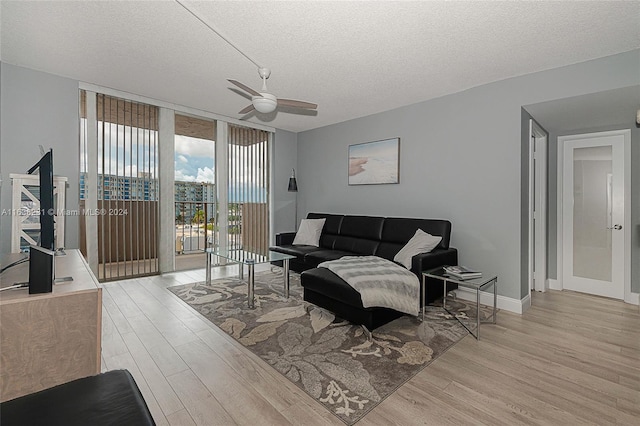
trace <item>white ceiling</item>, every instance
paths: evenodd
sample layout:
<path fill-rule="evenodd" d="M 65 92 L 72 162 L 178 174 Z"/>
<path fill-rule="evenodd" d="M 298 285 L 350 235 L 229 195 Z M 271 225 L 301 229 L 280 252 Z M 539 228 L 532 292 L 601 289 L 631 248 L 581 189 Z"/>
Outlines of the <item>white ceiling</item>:
<path fill-rule="evenodd" d="M 333 2 L 317 1 L 276 2 L 184 1 L 188 6 L 251 57 L 273 71 L 267 87 L 277 96 L 319 103 L 317 116 L 280 112 L 252 117 L 248 120 L 298 132 L 423 101 L 498 80 L 640 48 L 640 2 L 478 2 Z M 239 118 L 237 112 L 250 102 L 232 90 L 228 77 L 260 90 L 260 82 L 256 67 L 173 1 L 124 1 L 42 2 L 1 0 L 0 5 L 0 59 L 5 62 L 223 115 Z"/>

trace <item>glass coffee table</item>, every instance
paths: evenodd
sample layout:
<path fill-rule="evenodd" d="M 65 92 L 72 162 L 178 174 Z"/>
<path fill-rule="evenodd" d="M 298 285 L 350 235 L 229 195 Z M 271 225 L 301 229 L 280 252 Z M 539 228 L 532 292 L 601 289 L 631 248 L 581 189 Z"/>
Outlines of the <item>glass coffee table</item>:
<path fill-rule="evenodd" d="M 447 283 L 454 283 L 459 286 L 476 290 L 476 324 L 475 333 L 455 315 L 454 316 L 478 341 L 480 337 L 480 323 L 496 323 L 497 305 L 497 275 L 483 275 L 482 277 L 471 279 L 460 279 L 448 274 L 442 266 L 422 273 L 422 288 L 423 318 L 424 320 L 426 282 L 426 278 L 434 278 L 443 281 L 444 288 L 443 303 L 443 308 L 449 313 L 453 315 L 446 307 L 447 293 Z M 490 320 L 481 320 L 480 315 L 480 291 L 489 286 L 493 286 L 493 311 Z"/>
<path fill-rule="evenodd" d="M 212 256 L 217 256 L 238 264 L 239 266 L 239 276 L 240 280 L 244 280 L 244 266 L 248 266 L 248 306 L 251 310 L 255 307 L 254 302 L 254 268 L 256 264 L 262 264 L 277 261 L 283 261 L 284 275 L 284 297 L 289 299 L 289 260 L 296 257 L 291 255 L 270 251 L 266 254 L 261 254 L 243 250 L 233 250 L 214 248 L 205 248 L 206 266 L 206 284 L 211 284 L 211 276 Z"/>

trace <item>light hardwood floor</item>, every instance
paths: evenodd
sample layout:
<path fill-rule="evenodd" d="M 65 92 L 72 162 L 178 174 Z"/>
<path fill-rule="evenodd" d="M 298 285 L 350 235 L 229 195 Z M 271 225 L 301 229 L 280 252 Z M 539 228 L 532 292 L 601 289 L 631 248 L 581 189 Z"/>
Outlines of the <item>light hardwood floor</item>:
<path fill-rule="evenodd" d="M 533 306 L 523 316 L 499 311 L 497 325 L 482 325 L 482 341 L 466 337 L 408 382 L 361 420 L 357 425 L 461 425 L 466 424 L 511 425 L 518 424 L 571 425 L 640 424 L 640 312 L 638 307 L 613 300 L 569 292 L 551 292 L 533 294 Z M 214 326 L 168 291 L 165 287 L 204 280 L 204 269 L 104 284 L 102 362 L 103 370 L 126 368 L 133 374 L 158 425 L 344 425 L 337 418 L 261 360 Z M 237 266 L 214 269 L 213 278 L 237 273 Z"/>

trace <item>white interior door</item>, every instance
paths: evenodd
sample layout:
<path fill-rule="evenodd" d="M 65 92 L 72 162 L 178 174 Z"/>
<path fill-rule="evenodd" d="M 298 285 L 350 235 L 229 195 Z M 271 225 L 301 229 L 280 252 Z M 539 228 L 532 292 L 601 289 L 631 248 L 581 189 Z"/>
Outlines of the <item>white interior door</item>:
<path fill-rule="evenodd" d="M 563 156 L 563 199 L 562 203 L 563 219 L 563 288 L 613 298 L 624 299 L 625 291 L 625 234 L 629 232 L 625 227 L 625 131 L 574 136 L 564 139 Z"/>
<path fill-rule="evenodd" d="M 547 147 L 548 133 L 532 119 L 530 119 L 529 172 L 529 289 L 544 292 L 548 287 L 546 266 L 547 260 L 546 237 L 547 227 L 546 223 L 547 173 Z"/>

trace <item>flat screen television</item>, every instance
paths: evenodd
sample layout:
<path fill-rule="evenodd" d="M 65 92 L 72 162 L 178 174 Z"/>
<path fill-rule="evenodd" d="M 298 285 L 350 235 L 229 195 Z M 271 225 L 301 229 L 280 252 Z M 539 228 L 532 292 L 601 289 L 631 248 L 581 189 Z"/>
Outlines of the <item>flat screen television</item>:
<path fill-rule="evenodd" d="M 55 280 L 55 252 L 37 246 L 31 245 L 30 247 L 29 274 L 29 294 L 47 293 L 52 291 Z"/>
<path fill-rule="evenodd" d="M 55 250 L 54 220 L 55 216 L 54 205 L 53 161 L 53 150 L 51 149 L 42 156 L 42 157 L 37 163 L 28 170 L 28 174 L 33 174 L 37 171 L 39 175 L 39 196 L 40 208 L 39 212 L 40 230 L 39 246 L 49 250 Z"/>

